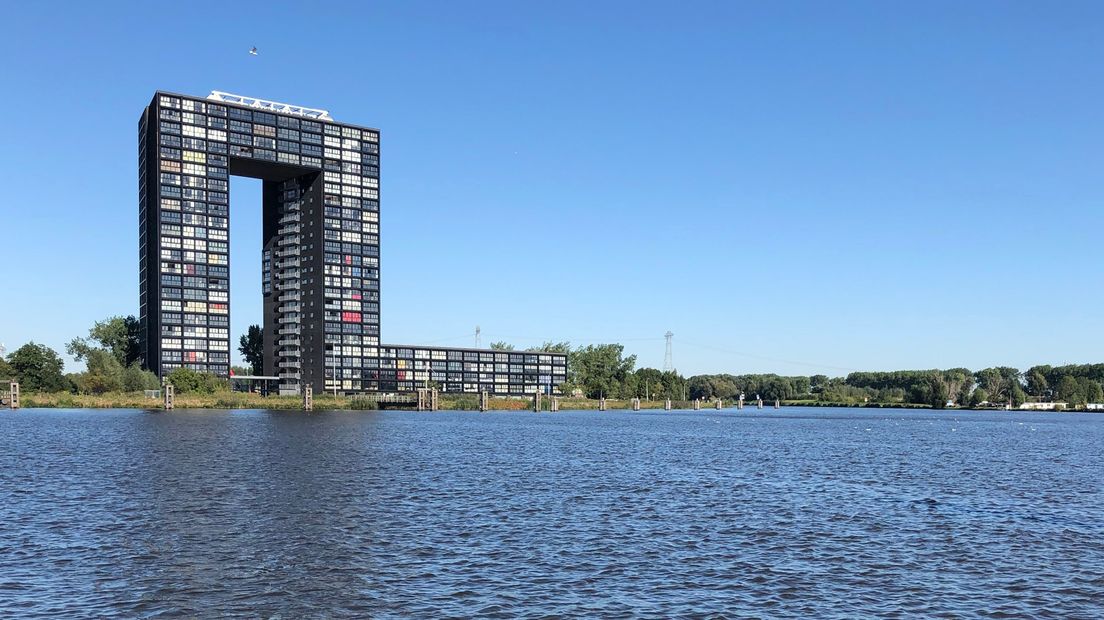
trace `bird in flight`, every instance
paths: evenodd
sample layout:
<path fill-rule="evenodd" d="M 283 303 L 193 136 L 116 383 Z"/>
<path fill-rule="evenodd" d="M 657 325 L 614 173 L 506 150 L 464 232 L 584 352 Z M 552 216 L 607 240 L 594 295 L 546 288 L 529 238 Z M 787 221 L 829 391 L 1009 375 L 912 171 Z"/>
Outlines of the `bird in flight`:
<path fill-rule="evenodd" d="M 249 52 L 250 55 L 254 55 L 254 56 L 258 55 L 257 47 L 255 45 Z"/>

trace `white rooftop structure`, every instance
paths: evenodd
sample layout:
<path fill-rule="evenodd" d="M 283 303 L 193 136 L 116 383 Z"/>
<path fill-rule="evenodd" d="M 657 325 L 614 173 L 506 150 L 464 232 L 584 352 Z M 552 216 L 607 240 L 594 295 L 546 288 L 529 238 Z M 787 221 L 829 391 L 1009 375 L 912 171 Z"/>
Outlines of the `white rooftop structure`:
<path fill-rule="evenodd" d="M 248 97 L 213 90 L 206 99 L 221 101 L 265 110 L 278 113 L 291 114 L 319 120 L 333 120 L 328 111 L 289 104 Z"/>

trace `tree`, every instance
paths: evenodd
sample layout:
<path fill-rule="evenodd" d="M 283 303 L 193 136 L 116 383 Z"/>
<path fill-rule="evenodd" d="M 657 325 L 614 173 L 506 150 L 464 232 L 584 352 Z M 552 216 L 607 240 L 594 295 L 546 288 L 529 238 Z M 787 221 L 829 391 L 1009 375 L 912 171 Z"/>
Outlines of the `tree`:
<path fill-rule="evenodd" d="M 1017 369 L 1008 367 L 996 367 L 984 369 L 975 373 L 978 385 L 986 390 L 993 401 L 1005 402 L 1009 398 L 1014 387 L 1020 387 L 1021 393 L 1020 380 L 1020 374 Z"/>
<path fill-rule="evenodd" d="M 251 366 L 253 375 L 260 375 L 263 371 L 263 330 L 257 325 L 250 325 L 246 334 L 242 335 L 239 342 L 239 350 L 245 360 Z"/>
<path fill-rule="evenodd" d="M 87 338 L 75 338 L 66 345 L 66 350 L 78 361 L 84 359 L 90 351 L 97 348 L 109 351 L 115 358 L 121 367 L 126 367 L 138 360 L 140 356 L 140 323 L 134 316 L 114 316 L 101 321 L 97 321 L 90 330 Z"/>
<path fill-rule="evenodd" d="M 1059 400 L 1067 402 L 1074 405 L 1087 402 L 1082 392 L 1082 386 L 1076 377 L 1069 375 L 1063 375 L 1059 383 L 1057 389 L 1057 395 Z"/>
<path fill-rule="evenodd" d="M 189 368 L 182 367 L 173 370 L 166 378 L 167 382 L 171 384 L 178 393 L 212 393 L 228 389 L 228 382 L 210 374 L 198 372 Z"/>
<path fill-rule="evenodd" d="M 1025 373 L 1025 378 L 1028 394 L 1037 398 L 1047 398 L 1051 396 L 1051 392 L 1049 383 L 1045 375 L 1051 370 L 1051 366 L 1036 366 L 1029 369 Z"/>
<path fill-rule="evenodd" d="M 1027 400 L 1027 394 L 1023 389 L 1019 382 L 1014 382 L 1010 390 L 1009 397 L 1014 407 L 1018 407 Z"/>
<path fill-rule="evenodd" d="M 810 387 L 810 393 L 819 393 L 828 385 L 829 379 L 826 375 L 820 374 L 809 377 Z"/>
<path fill-rule="evenodd" d="M 86 372 L 74 375 L 72 378 L 78 390 L 83 393 L 98 394 L 121 391 L 124 389 L 124 368 L 109 350 L 101 348 L 91 348 L 83 355 L 86 362 Z"/>
<path fill-rule="evenodd" d="M 624 393 L 625 383 L 635 364 L 636 356 L 623 357 L 624 346 L 617 344 L 579 346 L 569 358 L 569 371 L 573 378 L 574 383 L 582 389 L 588 398 L 632 396 Z"/>
<path fill-rule="evenodd" d="M 136 391 L 155 390 L 160 388 L 160 381 L 155 374 L 147 370 L 142 369 L 138 363 L 133 363 L 123 371 L 122 383 L 123 381 L 123 390 L 131 392 Z"/>
<path fill-rule="evenodd" d="M 63 363 L 59 355 L 49 347 L 37 344 L 32 341 L 24 345 L 11 354 L 8 361 L 21 387 L 29 392 L 55 392 L 67 389 L 68 385 L 62 373 Z"/>
<path fill-rule="evenodd" d="M 494 350 L 508 351 L 512 351 L 515 349 L 514 345 L 502 341 L 492 342 L 489 347 Z"/>
<path fill-rule="evenodd" d="M 976 407 L 984 403 L 988 403 L 989 396 L 987 392 L 984 388 L 977 388 L 971 394 L 969 403 L 972 407 Z"/>
<path fill-rule="evenodd" d="M 13 379 L 15 375 L 14 371 L 8 362 L 0 355 L 0 380 L 4 380 Z"/>
<path fill-rule="evenodd" d="M 541 352 L 566 354 L 570 355 L 572 351 L 570 344 L 568 341 L 558 342 L 547 341 L 538 346 L 526 349 L 527 352 Z"/>

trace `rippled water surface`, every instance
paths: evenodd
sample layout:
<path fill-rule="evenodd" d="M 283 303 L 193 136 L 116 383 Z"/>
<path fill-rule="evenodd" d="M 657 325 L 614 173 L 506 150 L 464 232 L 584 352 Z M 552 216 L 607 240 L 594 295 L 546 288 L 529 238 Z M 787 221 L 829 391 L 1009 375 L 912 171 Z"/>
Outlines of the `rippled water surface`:
<path fill-rule="evenodd" d="M 652 412 L 479 413 L 196 411 L 175 412 L 26 410 L 0 413 L 0 617 L 164 616 L 333 617 L 957 617 L 1104 617 L 1104 415 L 814 410 L 792 408 L 776 412 Z"/>

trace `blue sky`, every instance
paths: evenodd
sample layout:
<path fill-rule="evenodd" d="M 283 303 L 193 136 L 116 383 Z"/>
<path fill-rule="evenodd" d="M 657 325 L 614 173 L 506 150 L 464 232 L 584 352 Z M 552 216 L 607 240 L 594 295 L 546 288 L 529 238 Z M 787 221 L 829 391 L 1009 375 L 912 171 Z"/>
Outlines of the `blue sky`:
<path fill-rule="evenodd" d="M 60 349 L 100 317 L 137 312 L 136 125 L 155 89 L 202 95 L 218 90 L 328 109 L 336 119 L 382 129 L 382 329 L 385 342 L 471 345 L 478 324 L 484 341 L 622 342 L 646 367 L 663 364 L 663 332 L 673 330 L 675 366 L 683 372 L 845 373 L 849 370 L 1102 362 L 1101 256 L 1104 8 L 1100 3 L 936 2 L 611 2 L 327 3 L 323 13 L 304 3 L 16 3 L 6 7 L 0 153 L 3 284 L 0 337 L 10 350 L 31 339 Z M 235 177 L 231 186 L 232 333 L 260 320 L 260 183 Z"/>

